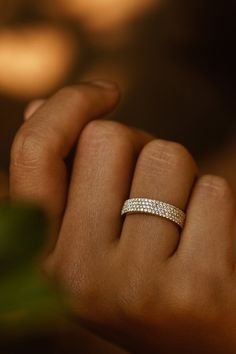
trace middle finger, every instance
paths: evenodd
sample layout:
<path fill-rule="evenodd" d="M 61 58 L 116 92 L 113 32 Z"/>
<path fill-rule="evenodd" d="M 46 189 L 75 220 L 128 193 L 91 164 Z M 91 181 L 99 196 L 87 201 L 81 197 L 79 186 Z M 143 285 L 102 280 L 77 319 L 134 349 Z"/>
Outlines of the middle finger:
<path fill-rule="evenodd" d="M 103 120 L 90 122 L 85 128 L 80 137 L 77 151 L 74 163 L 71 183 L 67 205 L 61 232 L 56 249 L 56 255 L 67 252 L 70 254 L 70 258 L 77 258 L 79 254 L 88 252 L 93 255 L 98 254 L 101 249 L 103 253 L 111 243 L 119 238 L 121 230 L 122 222 L 120 212 L 124 198 L 128 195 L 136 160 L 139 153 L 143 146 L 154 138 L 148 134 L 135 129 L 131 129 L 116 122 L 104 121 Z"/>

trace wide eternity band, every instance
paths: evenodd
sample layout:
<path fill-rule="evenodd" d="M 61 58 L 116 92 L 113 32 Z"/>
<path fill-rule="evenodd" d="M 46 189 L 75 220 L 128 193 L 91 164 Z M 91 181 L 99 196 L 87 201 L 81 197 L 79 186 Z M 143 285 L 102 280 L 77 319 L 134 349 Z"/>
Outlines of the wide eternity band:
<path fill-rule="evenodd" d="M 185 221 L 186 216 L 184 212 L 180 209 L 170 204 L 160 201 L 151 199 L 141 198 L 135 198 L 126 200 L 123 206 L 122 210 L 121 215 L 139 213 L 150 214 L 168 219 L 178 225 L 183 229 Z"/>

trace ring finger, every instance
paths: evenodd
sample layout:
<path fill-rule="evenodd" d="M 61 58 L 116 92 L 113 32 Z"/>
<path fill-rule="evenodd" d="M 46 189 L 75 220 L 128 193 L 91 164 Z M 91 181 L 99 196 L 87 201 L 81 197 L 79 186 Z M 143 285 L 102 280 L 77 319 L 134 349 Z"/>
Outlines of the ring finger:
<path fill-rule="evenodd" d="M 180 209 L 185 210 L 197 173 L 197 168 L 195 163 L 191 156 L 184 147 L 176 143 L 159 140 L 155 140 L 146 145 L 139 157 L 134 176 L 131 191 L 130 198 L 146 198 L 155 199 L 175 206 Z M 127 215 L 124 224 L 121 241 L 121 246 L 128 250 L 132 249 L 138 256 L 140 260 L 144 257 L 150 257 L 150 249 L 156 260 L 163 261 L 174 253 L 179 242 L 180 230 L 178 226 L 169 220 L 157 216 L 142 214 L 134 214 L 132 215 Z"/>

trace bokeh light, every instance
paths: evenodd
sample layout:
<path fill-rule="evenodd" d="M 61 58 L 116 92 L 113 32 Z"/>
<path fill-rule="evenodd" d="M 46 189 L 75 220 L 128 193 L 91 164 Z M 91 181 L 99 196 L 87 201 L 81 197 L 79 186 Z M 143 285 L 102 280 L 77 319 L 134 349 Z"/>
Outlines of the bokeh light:
<path fill-rule="evenodd" d="M 76 18 L 80 20 L 80 22 L 84 24 L 87 29 L 97 31 L 104 31 L 116 28 L 127 23 L 135 17 L 146 12 L 159 4 L 161 0 L 45 0 L 46 2 L 54 13 L 58 11 Z"/>
<path fill-rule="evenodd" d="M 66 76 L 71 68 L 75 55 L 75 44 L 72 36 L 64 30 L 46 25 L 27 25 L 23 27 L 11 29 L 4 29 L 0 31 L 0 91 L 6 94 L 24 98 L 28 98 L 40 96 L 45 94 L 59 84 Z"/>
<path fill-rule="evenodd" d="M 8 168 L 12 143 L 16 132 L 22 124 L 26 100 L 47 96 L 60 87 L 87 80 L 108 79 L 117 82 L 121 89 L 121 101 L 118 107 L 108 118 L 148 131 L 158 138 L 177 141 L 185 145 L 199 161 L 202 173 L 214 173 L 226 177 L 236 189 L 236 142 L 234 129 L 235 119 L 235 85 L 233 45 L 235 41 L 235 4 L 198 0 L 46 0 L 35 1 L 29 0 L 0 0 L 0 198 L 8 198 Z M 31 333 L 17 334 L 20 340 L 16 340 L 11 330 L 5 347 L 0 353 L 30 353 L 39 352 L 56 354 L 81 352 L 85 354 L 92 353 L 121 353 L 96 337 L 78 328 L 77 322 L 71 336 L 71 324 L 61 323 L 56 315 L 52 322 L 46 321 L 32 338 Z M 25 245 L 18 241 L 20 232 L 17 226 L 15 249 Z M 28 273 L 24 273 L 20 279 L 17 275 L 17 289 L 22 288 L 22 281 Z M 35 292 L 38 288 L 29 280 L 24 283 Z M 49 314 L 54 311 L 55 300 L 47 307 Z M 31 240 L 37 239 L 30 230 L 23 233 L 30 236 Z M 11 290 L 15 297 L 17 303 L 19 299 L 18 293 Z M 25 328 L 20 320 L 20 328 Z M 26 302 L 31 306 L 32 300 Z M 12 323 L 16 318 L 11 316 Z"/>

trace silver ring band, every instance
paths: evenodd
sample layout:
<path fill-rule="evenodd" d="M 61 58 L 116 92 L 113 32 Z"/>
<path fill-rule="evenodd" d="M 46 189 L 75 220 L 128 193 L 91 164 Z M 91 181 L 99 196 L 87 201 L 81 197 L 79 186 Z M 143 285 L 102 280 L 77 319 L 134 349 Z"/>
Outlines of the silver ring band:
<path fill-rule="evenodd" d="M 130 214 L 140 213 L 149 214 L 162 217 L 167 219 L 177 224 L 183 229 L 185 221 L 186 216 L 184 212 L 180 209 L 170 204 L 161 201 L 143 198 L 134 198 L 126 200 L 122 209 L 121 215 Z"/>

